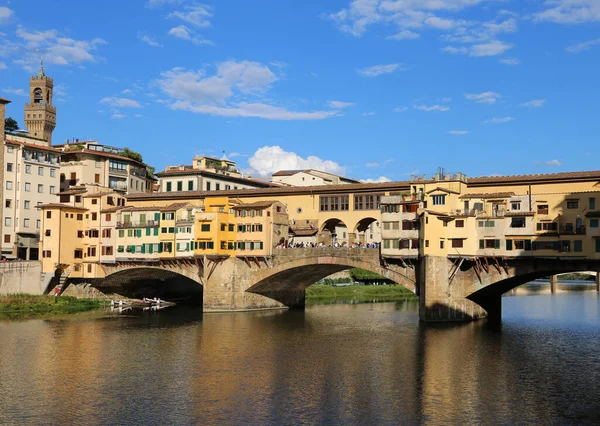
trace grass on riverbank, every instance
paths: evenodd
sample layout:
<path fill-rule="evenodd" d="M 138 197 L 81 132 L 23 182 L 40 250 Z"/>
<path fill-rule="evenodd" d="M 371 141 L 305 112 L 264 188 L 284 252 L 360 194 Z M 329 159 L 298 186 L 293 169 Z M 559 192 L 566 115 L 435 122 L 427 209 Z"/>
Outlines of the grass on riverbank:
<path fill-rule="evenodd" d="M 355 285 L 349 286 L 342 286 L 336 287 L 328 285 L 322 285 L 316 284 L 306 288 L 306 297 L 307 301 L 314 300 L 352 300 L 365 301 L 369 300 L 388 301 L 412 299 L 418 297 L 413 293 L 404 287 L 396 285 L 360 286 Z"/>
<path fill-rule="evenodd" d="M 57 297 L 46 295 L 34 296 L 36 295 L 13 294 L 15 295 L 0 296 L 0 315 L 12 315 L 16 314 L 21 315 L 50 314 L 73 313 L 89 311 L 98 309 L 102 306 L 102 302 L 98 300 L 82 299 L 66 296 L 61 296 Z"/>

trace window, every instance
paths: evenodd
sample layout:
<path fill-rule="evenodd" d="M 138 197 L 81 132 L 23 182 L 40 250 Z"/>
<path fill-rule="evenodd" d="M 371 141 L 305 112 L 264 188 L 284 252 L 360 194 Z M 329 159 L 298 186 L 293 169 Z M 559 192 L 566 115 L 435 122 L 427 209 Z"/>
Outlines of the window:
<path fill-rule="evenodd" d="M 452 248 L 463 248 L 463 240 L 461 239 L 452 239 Z"/>
<path fill-rule="evenodd" d="M 51 211 L 47 211 L 46 213 L 46 217 L 47 219 L 51 219 L 52 215 L 52 212 Z"/>
<path fill-rule="evenodd" d="M 533 243 L 533 250 L 552 250 L 556 251 L 559 250 L 559 242 L 557 241 L 537 241 Z"/>
<path fill-rule="evenodd" d="M 42 253 L 42 257 L 44 258 L 48 258 L 52 256 L 50 250 L 44 250 Z"/>
<path fill-rule="evenodd" d="M 88 247 L 87 252 L 87 256 L 90 257 L 96 256 L 96 247 L 94 246 L 90 246 L 92 247 Z"/>
<path fill-rule="evenodd" d="M 29 192 L 31 188 L 31 184 L 27 182 L 25 184 L 25 191 L 28 191 Z"/>
<path fill-rule="evenodd" d="M 444 240 L 440 240 L 440 249 L 444 249 Z"/>
<path fill-rule="evenodd" d="M 574 248 L 573 249 L 574 252 L 582 252 L 583 250 L 582 244 L 582 240 L 574 240 L 573 243 Z"/>
<path fill-rule="evenodd" d="M 12 205 L 12 200 L 10 199 L 6 199 L 5 202 L 5 208 L 10 208 Z"/>
<path fill-rule="evenodd" d="M 521 202 L 519 201 L 515 201 L 511 202 L 511 210 L 521 210 Z"/>
<path fill-rule="evenodd" d="M 56 189 L 55 186 L 50 186 L 50 194 L 54 194 Z"/>
<path fill-rule="evenodd" d="M 455 223 L 455 227 L 458 228 L 463 228 L 464 226 L 464 220 L 456 220 Z"/>
<path fill-rule="evenodd" d="M 206 185 L 206 191 L 210 191 L 211 189 L 211 182 L 207 182 Z"/>
<path fill-rule="evenodd" d="M 189 180 L 188 183 L 188 190 L 191 191 L 192 191 L 194 187 L 194 183 L 193 180 Z"/>
<path fill-rule="evenodd" d="M 97 212 L 96 214 L 95 212 L 91 214 L 91 219 L 92 221 L 96 221 L 97 219 Z"/>
<path fill-rule="evenodd" d="M 4 243 L 10 243 L 11 241 L 11 235 L 9 234 L 5 234 L 4 237 Z"/>
<path fill-rule="evenodd" d="M 578 207 L 578 200 L 567 200 L 567 209 L 577 209 Z"/>
<path fill-rule="evenodd" d="M 171 192 L 172 190 L 172 182 L 167 182 L 166 185 L 166 192 Z"/>
<path fill-rule="evenodd" d="M 432 205 L 445 205 L 446 194 L 442 194 L 440 195 L 434 195 L 430 198 L 432 198 Z"/>
<path fill-rule="evenodd" d="M 349 195 L 343 195 L 341 196 L 320 196 L 320 211 L 349 211 Z"/>
<path fill-rule="evenodd" d="M 50 169 L 50 177 L 55 177 L 55 169 Z"/>
<path fill-rule="evenodd" d="M 111 229 L 106 229 L 102 230 L 102 237 L 105 238 L 111 238 Z"/>
<path fill-rule="evenodd" d="M 557 231 L 558 229 L 558 223 L 554 222 L 538 222 L 536 228 L 537 231 L 544 231 L 548 232 Z"/>
<path fill-rule="evenodd" d="M 221 184 L 217 183 L 215 185 L 215 190 L 218 191 L 220 190 L 220 185 Z"/>
<path fill-rule="evenodd" d="M 40 176 L 44 176 L 44 168 L 42 167 L 38 167 L 38 175 Z"/>
<path fill-rule="evenodd" d="M 100 183 L 100 174 L 95 174 L 94 182 L 96 183 Z"/>
<path fill-rule="evenodd" d="M 30 219 L 28 218 L 24 218 L 23 222 L 23 226 L 26 228 L 29 228 L 30 223 Z"/>
<path fill-rule="evenodd" d="M 415 228 L 415 223 L 412 221 L 407 220 L 403 220 L 402 223 L 402 230 L 414 230 Z"/>
<path fill-rule="evenodd" d="M 589 210 L 595 210 L 596 208 L 596 199 L 594 198 L 589 198 Z"/>
<path fill-rule="evenodd" d="M 485 221 L 480 221 L 478 222 L 478 226 L 481 227 L 491 228 L 495 227 L 495 221 L 491 220 L 487 220 Z"/>
<path fill-rule="evenodd" d="M 39 193 L 43 193 L 43 184 L 38 184 L 37 192 Z"/>
<path fill-rule="evenodd" d="M 30 202 L 29 200 L 25 200 L 24 203 L 24 209 L 30 209 Z"/>
<path fill-rule="evenodd" d="M 235 229 L 235 225 L 233 224 L 229 224 L 228 226 L 228 230 L 229 232 L 233 232 Z"/>
<path fill-rule="evenodd" d="M 14 147 L 10 146 L 7 146 L 7 151 L 8 153 L 12 153 L 14 151 Z"/>
<path fill-rule="evenodd" d="M 201 226 L 201 231 L 204 232 L 209 232 L 210 230 L 210 224 L 204 224 L 204 222 Z"/>
<path fill-rule="evenodd" d="M 12 172 L 13 170 L 13 163 L 7 163 L 7 172 Z"/>
<path fill-rule="evenodd" d="M 31 165 L 26 165 L 25 169 L 25 173 L 27 174 L 31 174 Z"/>
<path fill-rule="evenodd" d="M 181 181 L 177 181 L 177 191 L 182 191 L 183 187 L 183 182 Z"/>
<path fill-rule="evenodd" d="M 12 190 L 13 186 L 13 182 L 11 181 L 7 181 L 6 184 L 6 189 L 8 190 Z"/>
<path fill-rule="evenodd" d="M 490 239 L 484 239 L 486 240 L 481 239 L 480 241 L 479 239 L 479 248 L 482 249 L 499 249 L 500 247 L 500 240 Z"/>
<path fill-rule="evenodd" d="M 105 220 L 109 222 L 112 220 L 112 217 L 110 213 L 107 213 L 105 216 Z"/>
<path fill-rule="evenodd" d="M 590 219 L 590 228 L 598 228 L 599 226 L 599 219 Z"/>
<path fill-rule="evenodd" d="M 513 217 L 511 221 L 510 227 L 513 228 L 525 228 L 526 226 L 526 221 L 524 217 Z"/>
<path fill-rule="evenodd" d="M 381 206 L 380 205 L 381 194 L 373 194 L 371 195 L 354 195 L 354 210 L 379 210 Z"/>
<path fill-rule="evenodd" d="M 45 230 L 45 236 L 51 236 L 51 231 L 52 230 L 49 229 Z"/>
<path fill-rule="evenodd" d="M 83 219 L 83 214 L 78 214 L 77 213 L 76 218 L 78 221 L 82 221 Z"/>
<path fill-rule="evenodd" d="M 11 217 L 5 217 L 5 226 L 11 226 L 12 222 L 12 221 Z"/>
<path fill-rule="evenodd" d="M 98 204 L 98 200 L 95 198 L 91 200 L 92 205 L 96 205 Z"/>

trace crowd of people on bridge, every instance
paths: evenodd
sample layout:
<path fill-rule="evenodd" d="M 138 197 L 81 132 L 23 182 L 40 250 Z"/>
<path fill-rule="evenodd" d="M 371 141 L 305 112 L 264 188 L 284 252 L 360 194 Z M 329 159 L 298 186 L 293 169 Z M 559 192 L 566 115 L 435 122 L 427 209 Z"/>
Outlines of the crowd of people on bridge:
<path fill-rule="evenodd" d="M 380 242 L 368 243 L 353 243 L 349 244 L 345 242 L 341 243 L 337 242 L 337 241 L 332 244 L 327 245 L 322 242 L 318 243 L 312 242 L 296 242 L 286 240 L 276 245 L 276 248 L 281 249 L 294 249 L 317 248 L 339 248 L 376 249 L 380 248 Z"/>

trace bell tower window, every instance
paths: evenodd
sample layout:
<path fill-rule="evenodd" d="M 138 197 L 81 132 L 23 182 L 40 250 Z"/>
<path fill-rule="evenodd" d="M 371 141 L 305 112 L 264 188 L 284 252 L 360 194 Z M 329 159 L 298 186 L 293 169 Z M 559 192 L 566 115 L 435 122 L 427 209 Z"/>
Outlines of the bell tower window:
<path fill-rule="evenodd" d="M 33 102 L 37 104 L 41 104 L 43 101 L 43 93 L 41 88 L 37 88 L 35 89 L 34 90 L 34 97 Z"/>

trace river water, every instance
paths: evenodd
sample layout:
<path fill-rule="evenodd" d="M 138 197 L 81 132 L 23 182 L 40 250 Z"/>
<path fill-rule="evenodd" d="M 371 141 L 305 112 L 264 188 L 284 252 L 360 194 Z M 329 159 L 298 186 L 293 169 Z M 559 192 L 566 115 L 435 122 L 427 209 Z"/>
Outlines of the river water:
<path fill-rule="evenodd" d="M 242 424 L 247 425 L 334 424 L 599 424 L 600 416 L 600 296 L 594 291 L 503 298 L 503 322 L 501 331 L 488 329 L 483 321 L 463 324 L 428 326 L 419 323 L 417 302 L 315 306 L 299 311 L 199 315 L 197 311 L 183 309 L 116 317 L 102 314 L 78 315 L 61 320 L 0 320 L 0 425 L 127 425 Z"/>

